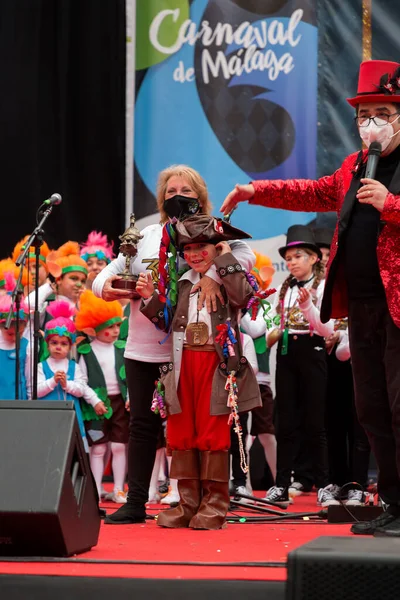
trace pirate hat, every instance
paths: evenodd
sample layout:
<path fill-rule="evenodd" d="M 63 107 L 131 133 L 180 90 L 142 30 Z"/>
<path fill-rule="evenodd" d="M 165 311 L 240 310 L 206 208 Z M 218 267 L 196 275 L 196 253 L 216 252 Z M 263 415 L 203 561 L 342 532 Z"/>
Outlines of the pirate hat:
<path fill-rule="evenodd" d="M 235 227 L 223 220 L 212 216 L 202 214 L 198 214 L 187 218 L 183 221 L 178 221 L 175 226 L 176 232 L 176 245 L 181 248 L 186 244 L 201 243 L 209 243 L 216 244 L 221 241 L 226 241 L 238 239 L 247 239 L 252 237 L 249 234 Z"/>

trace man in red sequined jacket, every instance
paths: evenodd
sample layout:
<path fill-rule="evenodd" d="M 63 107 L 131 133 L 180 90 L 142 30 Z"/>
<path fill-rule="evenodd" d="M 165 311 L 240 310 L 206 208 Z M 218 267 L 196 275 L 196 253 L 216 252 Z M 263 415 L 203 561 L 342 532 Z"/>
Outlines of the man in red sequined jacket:
<path fill-rule="evenodd" d="M 221 208 L 225 215 L 230 213 L 240 201 L 246 201 L 253 204 L 290 210 L 316 212 L 337 211 L 338 219 L 332 244 L 321 314 L 322 322 L 349 315 L 349 333 L 358 417 L 367 433 L 379 467 L 378 492 L 389 508 L 376 520 L 353 525 L 352 533 L 394 536 L 400 536 L 400 64 L 387 61 L 368 61 L 361 64 L 357 95 L 347 101 L 356 109 L 355 121 L 364 144 L 369 148 L 371 142 L 380 142 L 382 149 L 374 179 L 365 178 L 368 149 L 348 156 L 334 174 L 317 180 L 277 180 L 255 181 L 247 185 L 237 185 L 225 200 Z"/>

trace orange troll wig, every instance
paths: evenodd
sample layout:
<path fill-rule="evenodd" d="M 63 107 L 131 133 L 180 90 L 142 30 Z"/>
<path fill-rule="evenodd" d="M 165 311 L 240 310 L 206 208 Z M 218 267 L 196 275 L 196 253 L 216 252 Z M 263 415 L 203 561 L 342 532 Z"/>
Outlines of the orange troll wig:
<path fill-rule="evenodd" d="M 30 236 L 26 235 L 25 237 L 16 244 L 13 251 L 12 256 L 13 261 L 15 262 L 23 251 L 23 246 Z M 46 260 L 50 250 L 46 242 L 43 242 L 41 246 L 40 251 L 39 264 L 46 268 Z M 35 264 L 35 247 L 31 246 L 27 255 L 29 262 Z"/>
<path fill-rule="evenodd" d="M 123 319 L 123 309 L 121 305 L 118 301 L 108 302 L 95 296 L 90 290 L 85 290 L 81 295 L 79 303 L 79 310 L 76 316 L 75 321 L 77 329 L 91 335 L 96 334 L 116 323 L 122 323 Z"/>
<path fill-rule="evenodd" d="M 270 258 L 254 250 L 253 251 L 256 257 L 256 261 L 254 266 L 251 272 L 256 279 L 258 285 L 261 290 L 266 290 L 271 283 L 275 270 L 273 266 Z"/>
<path fill-rule="evenodd" d="M 79 256 L 79 244 L 76 242 L 68 241 L 55 251 L 49 253 L 47 260 L 48 271 L 57 279 L 70 272 L 83 272 L 86 276 L 88 273 L 87 263 Z"/>

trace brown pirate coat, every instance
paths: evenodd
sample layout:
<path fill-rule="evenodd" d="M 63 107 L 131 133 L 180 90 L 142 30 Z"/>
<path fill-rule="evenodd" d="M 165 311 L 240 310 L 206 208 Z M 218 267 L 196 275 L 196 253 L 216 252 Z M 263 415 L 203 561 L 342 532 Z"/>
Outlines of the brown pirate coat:
<path fill-rule="evenodd" d="M 229 414 L 230 409 L 227 405 L 227 399 L 228 395 L 225 386 L 228 371 L 235 370 L 238 389 L 238 404 L 240 412 L 251 410 L 256 407 L 261 406 L 260 394 L 258 384 L 252 368 L 246 358 L 242 356 L 242 347 L 238 325 L 238 311 L 245 306 L 253 294 L 253 290 L 246 278 L 242 268 L 230 252 L 215 259 L 217 270 L 223 282 L 221 287 L 224 297 L 230 299 L 223 307 L 217 298 L 217 311 L 211 313 L 212 333 L 214 341 L 218 333 L 217 326 L 226 323 L 227 319 L 231 318 L 231 325 L 234 329 L 238 343 L 234 344 L 235 356 L 225 359 L 220 345 L 214 342 L 215 349 L 220 358 L 220 365 L 216 368 L 213 379 L 210 403 L 210 415 Z M 181 409 L 177 392 L 178 388 L 182 358 L 185 328 L 188 324 L 188 313 L 190 294 L 194 283 L 187 277 L 178 281 L 178 298 L 172 321 L 172 353 L 171 362 L 173 366 L 162 379 L 165 389 L 165 400 L 169 415 L 181 413 Z M 159 299 L 158 294 L 154 293 L 149 302 L 141 308 L 142 313 L 161 329 L 165 330 L 164 309 L 165 305 Z"/>

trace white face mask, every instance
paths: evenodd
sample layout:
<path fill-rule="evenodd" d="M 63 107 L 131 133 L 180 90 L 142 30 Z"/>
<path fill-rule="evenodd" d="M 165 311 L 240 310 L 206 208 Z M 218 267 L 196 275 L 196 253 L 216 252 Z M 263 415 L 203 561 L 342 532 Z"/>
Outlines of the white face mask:
<path fill-rule="evenodd" d="M 376 141 L 380 143 L 383 151 L 387 148 L 391 140 L 400 130 L 395 133 L 392 123 L 385 123 L 385 121 L 380 119 L 377 116 L 376 120 L 380 123 L 382 123 L 382 126 L 377 126 L 374 121 L 371 121 L 367 127 L 359 127 L 359 133 L 361 138 L 368 148 L 372 142 Z M 393 121 L 393 123 L 397 121 L 400 115 Z"/>

